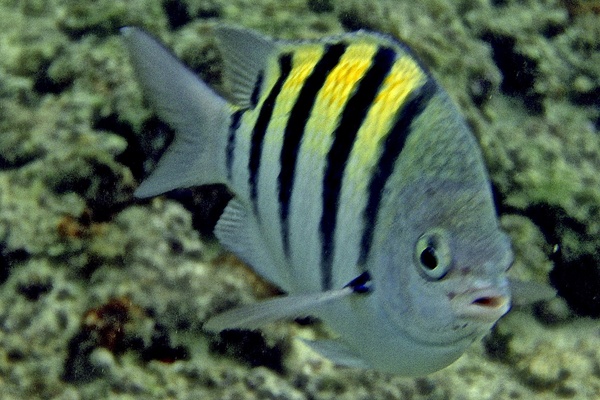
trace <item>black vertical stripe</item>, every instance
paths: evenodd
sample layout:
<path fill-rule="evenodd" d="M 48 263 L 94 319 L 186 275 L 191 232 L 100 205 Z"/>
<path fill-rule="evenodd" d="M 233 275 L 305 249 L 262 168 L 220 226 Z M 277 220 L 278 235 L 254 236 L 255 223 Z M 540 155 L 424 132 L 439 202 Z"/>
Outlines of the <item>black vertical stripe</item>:
<path fill-rule="evenodd" d="M 258 75 L 251 94 L 250 99 L 250 108 L 253 109 L 257 106 L 259 99 L 263 81 L 264 79 L 264 75 L 263 71 L 260 71 Z"/>
<path fill-rule="evenodd" d="M 377 168 L 374 172 L 369 183 L 367 204 L 364 211 L 365 228 L 361 240 L 361 251 L 358 265 L 364 265 L 369 254 L 373 237 L 377 215 L 386 183 L 393 172 L 394 166 L 404 147 L 407 138 L 412 131 L 412 123 L 424 111 L 437 89 L 435 82 L 429 76 L 427 80 L 420 88 L 414 90 L 401 109 L 384 143 L 384 147 L 377 164 Z"/>
<path fill-rule="evenodd" d="M 390 48 L 380 48 L 373 57 L 371 65 L 362 78 L 353 94 L 346 104 L 342 113 L 340 121 L 333 135 L 333 143 L 328 153 L 325 174 L 323 179 L 322 212 L 320 224 L 322 260 L 321 268 L 322 290 L 331 290 L 332 280 L 332 269 L 334 249 L 334 234 L 337 222 L 337 213 L 341 192 L 342 178 L 359 130 L 378 92 L 381 85 L 391 69 L 396 57 L 395 51 Z"/>
<path fill-rule="evenodd" d="M 289 258 L 289 223 L 288 219 L 290 202 L 295 173 L 298 154 L 303 133 L 316 99 L 317 94 L 324 84 L 328 75 L 338 63 L 346 49 L 346 44 L 339 43 L 327 46 L 321 58 L 317 63 L 303 85 L 292 109 L 284 133 L 284 140 L 280 157 L 281 170 L 279 176 L 279 191 L 280 215 L 282 226 L 282 237 L 284 252 Z"/>
<path fill-rule="evenodd" d="M 250 188 L 250 197 L 254 207 L 255 212 L 258 217 L 257 193 L 258 195 L 258 174 L 260 166 L 263 142 L 265 137 L 268 125 L 271 119 L 278 95 L 279 95 L 283 86 L 291 71 L 292 58 L 292 54 L 282 54 L 279 60 L 280 74 L 278 79 L 275 83 L 261 107 L 252 133 L 249 163 L 248 167 L 250 174 L 249 178 Z"/>
<path fill-rule="evenodd" d="M 226 152 L 226 159 L 227 177 L 229 182 L 232 182 L 233 169 L 234 155 L 236 143 L 236 135 L 241 123 L 241 119 L 246 109 L 237 110 L 232 114 L 229 128 L 229 132 L 227 145 Z"/>

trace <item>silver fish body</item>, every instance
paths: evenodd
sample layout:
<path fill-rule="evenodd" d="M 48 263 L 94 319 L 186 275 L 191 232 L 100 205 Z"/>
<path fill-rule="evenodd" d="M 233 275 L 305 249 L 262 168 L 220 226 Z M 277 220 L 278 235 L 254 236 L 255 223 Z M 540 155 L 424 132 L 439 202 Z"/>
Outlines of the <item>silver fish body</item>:
<path fill-rule="evenodd" d="M 470 343 L 483 335 L 509 309 L 510 297 L 505 273 L 513 260 L 509 239 L 498 227 L 487 175 L 478 145 L 447 95 L 404 45 L 386 36 L 362 31 L 316 41 L 275 41 L 244 29 L 217 27 L 216 34 L 225 62 L 225 80 L 232 94 L 230 103 L 218 96 L 152 38 L 137 28 L 124 28 L 123 35 L 141 85 L 160 116 L 177 130 L 175 140 L 153 173 L 135 193 L 142 198 L 180 187 L 212 183 L 225 183 L 235 195 L 214 230 L 221 243 L 250 264 L 262 276 L 279 286 L 290 295 L 227 312 L 208 321 L 207 329 L 251 328 L 278 318 L 315 314 L 341 336 L 335 340 L 308 343 L 317 351 L 341 364 L 408 375 L 421 375 L 441 369 L 459 357 Z"/>

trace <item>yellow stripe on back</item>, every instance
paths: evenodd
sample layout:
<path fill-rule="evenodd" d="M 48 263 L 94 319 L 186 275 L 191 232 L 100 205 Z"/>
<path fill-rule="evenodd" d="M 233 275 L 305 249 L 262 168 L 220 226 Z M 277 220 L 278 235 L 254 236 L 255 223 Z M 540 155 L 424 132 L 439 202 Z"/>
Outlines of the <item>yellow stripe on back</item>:
<path fill-rule="evenodd" d="M 297 48 L 291 47 L 293 54 L 292 69 L 288 78 L 283 86 L 277 101 L 265 140 L 265 146 L 275 145 L 279 146 L 283 140 L 283 133 L 291 110 L 305 82 L 322 56 L 324 51 L 324 45 L 317 43 L 302 46 Z"/>
<path fill-rule="evenodd" d="M 426 74 L 410 56 L 403 54 L 395 63 L 385 80 L 369 111 L 365 120 L 358 133 L 347 167 L 347 175 L 357 186 L 358 191 L 364 189 L 368 183 L 372 168 L 377 161 L 382 142 L 391 129 L 399 110 L 407 99 L 410 93 L 424 84 L 427 78 Z"/>
<path fill-rule="evenodd" d="M 376 44 L 359 43 L 349 46 L 337 66 L 331 71 L 318 95 L 310 118 L 306 125 L 302 151 L 307 151 L 314 156 L 324 156 L 329 149 L 333 139 L 332 134 L 338 124 L 342 112 L 348 100 L 356 88 L 357 84 L 371 65 L 373 56 L 377 50 Z"/>

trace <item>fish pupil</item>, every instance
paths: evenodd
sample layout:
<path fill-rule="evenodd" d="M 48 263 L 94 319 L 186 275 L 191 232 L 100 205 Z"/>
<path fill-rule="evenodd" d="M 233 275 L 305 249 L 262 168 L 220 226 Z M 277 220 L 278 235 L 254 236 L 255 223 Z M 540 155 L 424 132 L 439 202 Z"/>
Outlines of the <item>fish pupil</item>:
<path fill-rule="evenodd" d="M 423 266 L 430 270 L 431 270 L 435 269 L 438 265 L 438 261 L 435 250 L 432 246 L 428 246 L 421 252 L 420 257 L 420 261 Z"/>

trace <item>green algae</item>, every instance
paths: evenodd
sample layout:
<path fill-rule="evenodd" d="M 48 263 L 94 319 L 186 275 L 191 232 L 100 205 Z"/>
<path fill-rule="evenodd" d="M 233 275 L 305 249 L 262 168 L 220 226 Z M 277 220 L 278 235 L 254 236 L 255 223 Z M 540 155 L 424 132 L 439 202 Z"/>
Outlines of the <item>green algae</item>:
<path fill-rule="evenodd" d="M 0 292 L 0 398 L 279 398 L 283 399 L 430 398 L 597 398 L 599 393 L 597 321 L 575 317 L 563 307 L 551 315 L 565 314 L 550 327 L 542 324 L 527 309 L 510 312 L 484 342 L 476 344 L 454 365 L 429 377 L 416 380 L 338 368 L 307 349 L 294 336 L 313 337 L 321 328 L 284 323 L 265 328 L 265 342 L 244 334 L 231 346 L 237 349 L 281 349 L 281 372 L 255 364 L 246 354 L 222 354 L 214 349 L 217 339 L 202 330 L 202 322 L 217 311 L 267 294 L 250 272 L 199 239 L 190 212 L 171 198 L 136 204 L 131 195 L 144 170 L 142 148 L 134 139 L 161 133 L 140 94 L 117 32 L 122 25 L 141 25 L 159 37 L 207 81 L 218 85 L 221 67 L 211 35 L 211 26 L 222 22 L 245 25 L 282 38 L 315 37 L 366 27 L 394 35 L 406 41 L 433 71 L 460 106 L 482 146 L 501 205 L 503 226 L 512 237 L 516 255 L 514 275 L 545 282 L 553 265 L 555 243 L 572 257 L 597 252 L 600 226 L 600 163 L 598 89 L 600 85 L 600 16 L 591 12 L 574 13 L 561 1 L 455 1 L 432 0 L 415 3 L 399 1 L 186 1 L 4 1 L 0 2 L 0 53 L 0 225 L 2 278 Z M 125 328 L 130 345 L 120 352 L 109 350 L 90 338 L 81 341 L 85 314 L 119 297 L 128 298 L 137 309 Z M 188 357 L 171 364 L 151 350 L 159 342 L 166 350 L 184 346 Z M 556 211 L 543 216 L 557 221 L 550 238 L 548 228 L 530 213 L 534 204 Z M 66 379 L 67 362 L 79 362 L 83 369 Z"/>

